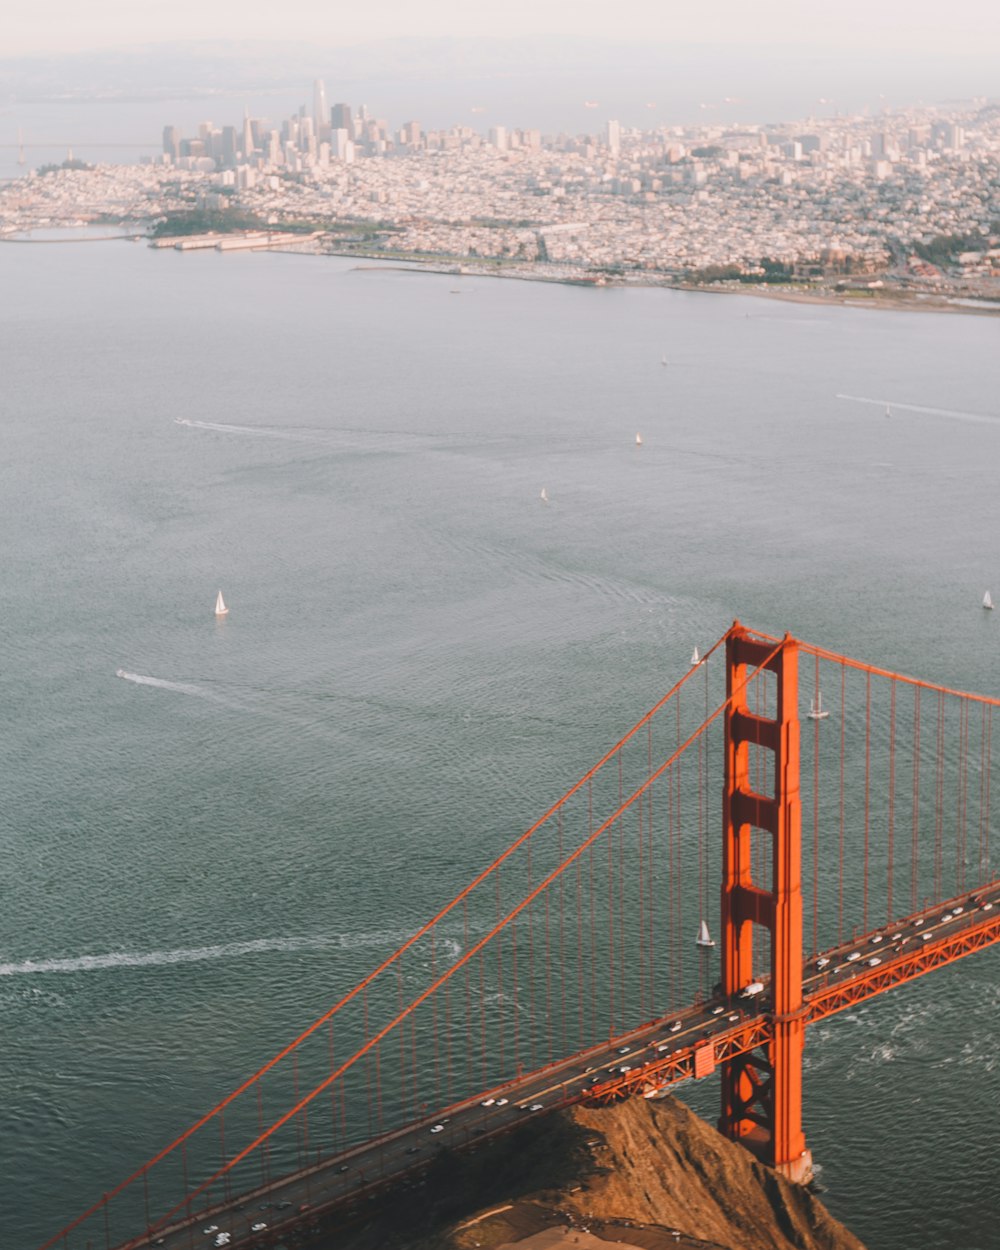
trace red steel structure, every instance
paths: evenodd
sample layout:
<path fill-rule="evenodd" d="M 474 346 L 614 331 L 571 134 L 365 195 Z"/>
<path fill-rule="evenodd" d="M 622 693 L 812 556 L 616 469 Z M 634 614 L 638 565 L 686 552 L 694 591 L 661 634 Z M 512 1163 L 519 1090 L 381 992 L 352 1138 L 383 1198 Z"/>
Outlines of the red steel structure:
<path fill-rule="evenodd" d="M 804 1181 L 812 1166 L 802 1129 L 802 1053 L 809 1024 L 1000 941 L 1000 875 L 990 846 L 994 700 L 896 674 L 797 640 L 748 630 L 737 622 L 608 753 L 487 867 L 288 1045 L 41 1247 L 71 1250 L 162 1245 L 168 1250 L 192 1250 L 215 1225 L 235 1247 L 269 1245 L 322 1210 L 342 1210 L 425 1165 L 430 1145 L 463 1150 L 553 1106 L 659 1093 L 679 1081 L 720 1073 L 721 1129 L 787 1176 Z M 718 949 L 705 933 L 717 921 Z M 43 1199 L 55 1211 L 58 1192 Z"/>
<path fill-rule="evenodd" d="M 798 645 L 787 637 L 776 652 L 770 642 L 756 640 L 737 624 L 726 638 L 727 700 L 726 704 L 721 916 L 723 994 L 732 997 L 754 980 L 753 926 L 761 926 L 770 932 L 770 980 L 774 1029 L 765 1051 L 749 1050 L 724 1063 L 720 1130 L 754 1148 L 766 1162 L 797 1182 L 811 1178 L 811 1161 L 802 1129 L 802 1055 L 805 1037 L 802 980 L 801 810 L 799 792 Z M 753 713 L 748 705 L 747 670 L 773 671 L 777 680 L 776 712 L 770 717 Z M 752 829 L 764 831 L 770 839 L 771 887 L 753 881 Z M 771 753 L 771 794 L 759 794 L 751 785 L 750 744 Z"/>

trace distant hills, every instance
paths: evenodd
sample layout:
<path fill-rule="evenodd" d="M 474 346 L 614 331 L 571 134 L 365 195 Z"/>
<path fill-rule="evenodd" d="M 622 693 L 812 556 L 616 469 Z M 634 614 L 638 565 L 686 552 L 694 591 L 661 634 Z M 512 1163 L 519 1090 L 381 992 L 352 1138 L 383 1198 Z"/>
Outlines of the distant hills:
<path fill-rule="evenodd" d="M 650 42 L 633 33 L 618 41 L 552 35 L 514 38 L 394 38 L 334 48 L 307 41 L 188 40 L 48 57 L 0 58 L 0 116 L 13 107 L 54 102 L 148 102 L 289 94 L 308 101 L 314 77 L 326 80 L 328 100 L 366 101 L 398 122 L 415 116 L 428 125 L 445 125 L 482 113 L 481 123 L 572 129 L 611 117 L 642 127 L 672 123 L 778 121 L 898 106 L 953 97 L 987 96 L 996 93 L 995 58 L 982 51 L 922 58 L 862 44 L 851 50 L 817 47 Z M 597 101 L 598 112 L 584 113 L 583 101 Z"/>

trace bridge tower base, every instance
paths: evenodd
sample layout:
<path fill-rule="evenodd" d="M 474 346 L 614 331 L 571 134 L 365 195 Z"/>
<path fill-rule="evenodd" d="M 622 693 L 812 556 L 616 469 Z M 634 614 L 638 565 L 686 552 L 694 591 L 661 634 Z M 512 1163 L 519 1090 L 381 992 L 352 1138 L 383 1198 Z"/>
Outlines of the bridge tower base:
<path fill-rule="evenodd" d="M 799 787 L 798 646 L 787 634 L 777 651 L 773 643 L 757 641 L 736 621 L 726 641 L 728 707 L 726 712 L 721 915 L 722 992 L 729 997 L 764 977 L 764 969 L 754 967 L 753 925 L 770 931 L 770 975 L 758 1000 L 772 1011 L 774 1035 L 769 1045 L 721 1064 L 721 1132 L 745 1145 L 766 1164 L 798 1183 L 812 1180 L 812 1161 L 802 1130 L 802 1056 L 805 1034 L 802 991 L 801 819 Z M 749 695 L 757 690 L 749 677 L 761 666 L 775 676 L 774 717 L 751 712 Z M 771 882 L 753 881 L 751 853 L 753 830 L 770 839 Z M 770 777 L 758 794 L 752 787 L 750 745 L 770 751 L 773 768 L 759 770 Z"/>

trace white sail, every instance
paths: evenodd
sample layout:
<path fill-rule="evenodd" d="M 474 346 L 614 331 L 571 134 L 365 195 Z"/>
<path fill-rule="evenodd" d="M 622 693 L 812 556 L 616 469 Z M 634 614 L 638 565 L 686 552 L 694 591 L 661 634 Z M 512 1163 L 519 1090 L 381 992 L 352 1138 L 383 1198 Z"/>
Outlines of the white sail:
<path fill-rule="evenodd" d="M 994 606 L 992 600 L 991 595 L 989 590 L 987 590 L 984 595 L 982 605 L 984 609 L 992 610 Z"/>
<path fill-rule="evenodd" d="M 815 699 L 810 701 L 810 708 L 807 715 L 809 719 L 818 720 L 824 719 L 829 716 L 829 712 L 823 709 L 822 702 L 821 692 L 818 691 Z"/>
<path fill-rule="evenodd" d="M 540 498 L 542 502 L 549 503 L 549 497 L 547 491 L 547 489 L 543 486 L 540 493 Z"/>
<path fill-rule="evenodd" d="M 643 440 L 641 434 L 637 432 L 635 438 L 635 442 L 637 446 L 642 446 Z"/>
<path fill-rule="evenodd" d="M 702 920 L 700 924 L 699 934 L 696 940 L 696 946 L 707 948 L 714 947 L 715 943 L 712 938 L 706 921 Z"/>
<path fill-rule="evenodd" d="M 215 606 L 215 615 L 220 617 L 227 615 L 229 610 L 225 603 L 221 590 L 219 590 Z"/>
<path fill-rule="evenodd" d="M 701 658 L 700 658 L 698 649 L 696 646 L 693 651 L 690 663 L 691 667 L 699 666 L 702 662 Z"/>

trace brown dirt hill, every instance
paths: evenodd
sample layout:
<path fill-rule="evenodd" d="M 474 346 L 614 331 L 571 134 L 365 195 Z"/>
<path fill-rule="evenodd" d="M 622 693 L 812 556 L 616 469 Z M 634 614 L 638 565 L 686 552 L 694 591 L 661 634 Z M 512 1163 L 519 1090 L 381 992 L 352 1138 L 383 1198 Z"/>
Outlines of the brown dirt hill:
<path fill-rule="evenodd" d="M 312 1245 L 347 1250 L 593 1250 L 608 1243 L 643 1250 L 864 1250 L 863 1244 L 829 1214 L 816 1197 L 757 1162 L 743 1147 L 728 1141 L 676 1099 L 633 1100 L 606 1108 L 578 1107 L 540 1117 L 469 1155 L 438 1154 L 420 1176 L 331 1220 Z"/>
<path fill-rule="evenodd" d="M 587 1190 L 568 1196 L 567 1202 L 582 1218 L 592 1213 L 605 1221 L 616 1216 L 675 1229 L 693 1237 L 741 1250 L 864 1250 L 861 1242 L 829 1214 L 817 1197 L 756 1161 L 744 1148 L 731 1142 L 674 1098 L 653 1101 L 637 1099 L 609 1108 L 576 1107 L 569 1113 L 576 1124 L 602 1138 L 605 1146 L 594 1149 L 602 1174 L 591 1176 Z"/>

